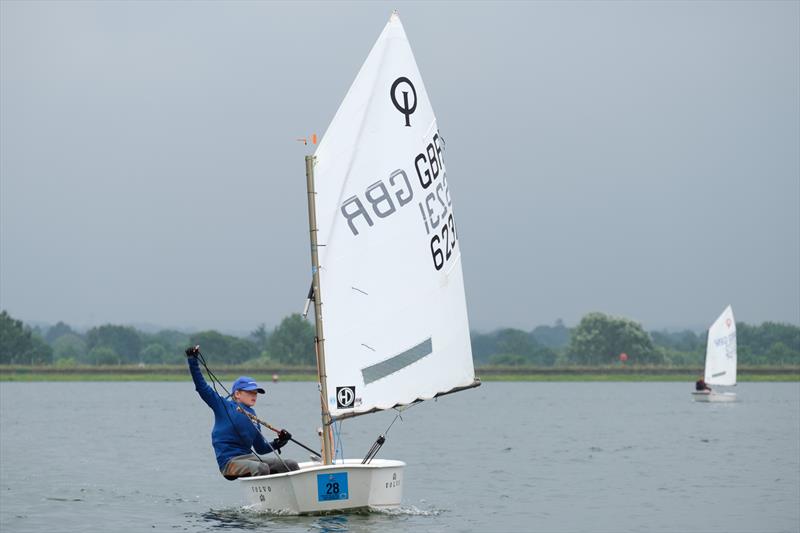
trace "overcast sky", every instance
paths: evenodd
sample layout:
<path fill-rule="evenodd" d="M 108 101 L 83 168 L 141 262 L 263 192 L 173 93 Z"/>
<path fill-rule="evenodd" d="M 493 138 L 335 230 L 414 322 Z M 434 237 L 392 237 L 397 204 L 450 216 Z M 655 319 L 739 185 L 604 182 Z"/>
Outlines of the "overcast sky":
<path fill-rule="evenodd" d="M 302 310 L 310 278 L 303 145 L 294 139 L 325 130 L 393 8 L 398 8 L 447 145 L 448 177 L 457 216 L 471 327 L 484 332 L 504 325 L 528 330 L 561 319 L 571 327 L 591 310 L 634 319 L 649 329 L 706 327 L 731 303 L 738 320 L 754 324 L 769 320 L 800 324 L 800 2 L 628 2 L 18 2 L 0 2 L 0 306 L 18 319 L 86 327 L 107 323 L 249 331 L 261 323 L 273 328 L 285 315 Z"/>

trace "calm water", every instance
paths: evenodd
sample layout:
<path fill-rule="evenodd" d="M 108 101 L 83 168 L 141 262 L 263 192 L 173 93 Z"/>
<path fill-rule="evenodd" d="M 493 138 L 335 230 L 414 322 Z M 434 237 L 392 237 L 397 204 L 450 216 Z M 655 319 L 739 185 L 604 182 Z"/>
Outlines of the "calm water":
<path fill-rule="evenodd" d="M 219 477 L 210 444 L 211 412 L 197 397 L 188 378 L 186 383 L 0 383 L 0 528 L 4 532 L 210 531 L 219 529 L 269 531 L 512 531 L 797 532 L 800 528 L 800 383 L 744 383 L 736 388 L 740 401 L 734 404 L 695 404 L 690 400 L 691 383 L 496 383 L 415 406 L 396 422 L 379 457 L 406 460 L 404 506 L 398 513 L 315 517 L 274 517 L 241 510 L 239 485 Z M 297 440 L 313 446 L 319 420 L 314 383 L 281 383 L 271 386 L 257 407 L 262 419 L 291 430 Z M 382 413 L 345 422 L 342 428 L 346 456 L 361 457 L 395 414 Z M 303 460 L 308 455 L 290 443 L 284 455 Z"/>

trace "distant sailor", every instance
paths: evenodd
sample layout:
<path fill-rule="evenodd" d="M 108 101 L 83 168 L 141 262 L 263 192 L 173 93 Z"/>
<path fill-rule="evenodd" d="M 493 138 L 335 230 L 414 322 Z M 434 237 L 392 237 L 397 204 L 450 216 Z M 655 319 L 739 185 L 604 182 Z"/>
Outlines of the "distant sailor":
<path fill-rule="evenodd" d="M 695 385 L 696 387 L 696 391 L 704 392 L 705 391 L 712 391 L 711 387 L 707 385 L 703 378 L 701 376 L 701 378 L 697 380 Z"/>
<path fill-rule="evenodd" d="M 203 377 L 198 360 L 199 347 L 195 346 L 186 349 L 187 360 L 192 378 L 199 395 L 214 412 L 215 420 L 212 432 L 212 443 L 221 474 L 227 479 L 232 480 L 242 477 L 265 475 L 299 469 L 296 461 L 277 457 L 281 449 L 291 438 L 291 434 L 285 430 L 281 430 L 277 438 L 268 443 L 260 432 L 260 425 L 238 410 L 239 408 L 255 416 L 254 406 L 257 400 L 257 395 L 266 393 L 251 377 L 241 376 L 234 381 L 230 397 L 224 398 L 211 388 Z M 253 449 L 259 454 L 276 453 L 275 457 L 265 458 L 253 453 Z"/>

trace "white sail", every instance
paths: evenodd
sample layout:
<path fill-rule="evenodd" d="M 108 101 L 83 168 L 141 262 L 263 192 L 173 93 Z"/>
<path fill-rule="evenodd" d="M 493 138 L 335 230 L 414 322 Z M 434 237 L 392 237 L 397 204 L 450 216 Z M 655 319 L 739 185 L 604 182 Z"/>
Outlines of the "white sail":
<path fill-rule="evenodd" d="M 735 320 L 731 306 L 728 306 L 708 330 L 708 335 L 706 355 L 704 380 L 709 384 L 727 386 L 735 385 L 737 378 L 737 351 L 736 328 Z"/>
<path fill-rule="evenodd" d="M 461 265 L 461 254 L 444 159 L 443 144 L 428 96 L 399 17 L 393 14 L 365 61 L 315 153 L 316 198 L 329 410 L 335 419 L 406 404 L 470 385 L 475 382 Z"/>

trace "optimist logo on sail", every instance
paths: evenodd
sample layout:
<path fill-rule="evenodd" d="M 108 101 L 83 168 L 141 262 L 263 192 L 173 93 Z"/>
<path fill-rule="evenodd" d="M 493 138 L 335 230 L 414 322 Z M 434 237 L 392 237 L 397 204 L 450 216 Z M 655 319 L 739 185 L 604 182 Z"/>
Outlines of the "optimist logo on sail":
<path fill-rule="evenodd" d="M 390 90 L 390 98 L 395 107 L 401 113 L 405 116 L 405 126 L 411 128 L 410 117 L 416 109 L 417 105 L 417 97 L 416 90 L 412 82 L 406 77 L 399 77 L 393 83 Z M 410 88 L 413 99 L 413 104 L 409 104 L 409 94 L 408 88 Z M 402 93 L 402 105 L 398 98 L 398 93 Z"/>

